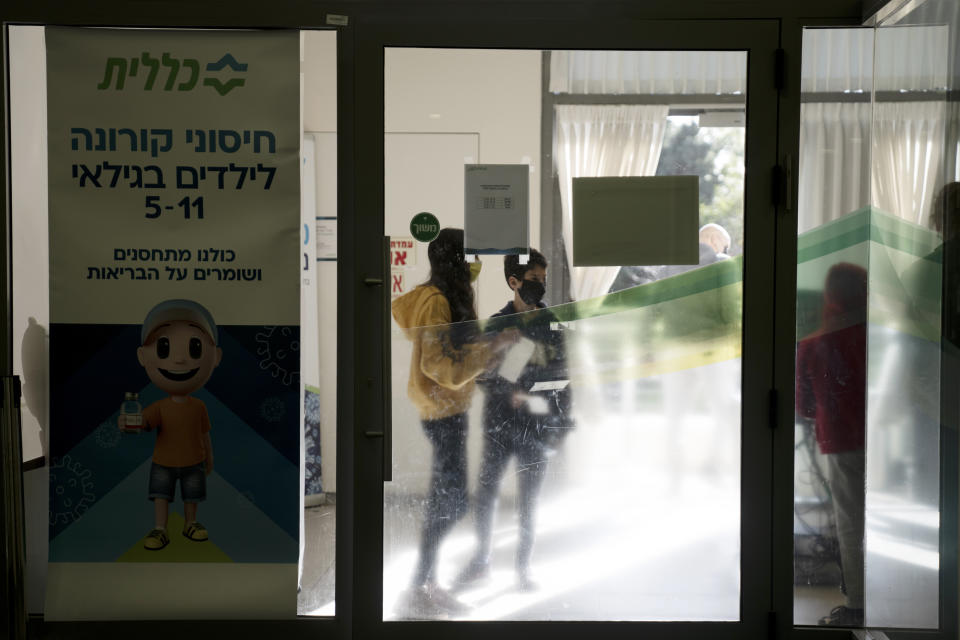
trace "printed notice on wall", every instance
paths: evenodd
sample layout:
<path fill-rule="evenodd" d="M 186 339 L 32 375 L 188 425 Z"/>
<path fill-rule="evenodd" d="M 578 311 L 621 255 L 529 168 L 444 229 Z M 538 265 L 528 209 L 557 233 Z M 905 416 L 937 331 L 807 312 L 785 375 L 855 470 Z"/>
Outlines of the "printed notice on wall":
<path fill-rule="evenodd" d="M 528 200 L 530 166 L 525 164 L 509 165 L 467 164 L 465 168 L 465 200 L 464 204 L 465 254 L 525 254 L 529 252 L 529 207 Z"/>
<path fill-rule="evenodd" d="M 317 218 L 315 226 L 317 239 L 316 243 L 317 259 L 324 261 L 335 261 L 337 258 L 337 238 L 338 222 L 336 218 L 328 217 Z"/>
<path fill-rule="evenodd" d="M 298 547 L 301 234 L 300 208 L 299 39 L 295 31 L 199 31 L 47 28 L 50 279 L 50 535 L 46 619 L 276 618 L 295 615 Z"/>
<path fill-rule="evenodd" d="M 390 237 L 391 296 L 394 300 L 409 291 L 410 270 L 417 266 L 417 241 L 412 237 Z"/>

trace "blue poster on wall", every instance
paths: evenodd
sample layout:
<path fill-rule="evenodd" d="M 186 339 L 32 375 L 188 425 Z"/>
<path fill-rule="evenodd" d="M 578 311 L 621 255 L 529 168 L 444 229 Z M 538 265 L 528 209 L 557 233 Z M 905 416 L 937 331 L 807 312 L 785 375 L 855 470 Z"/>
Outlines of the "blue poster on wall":
<path fill-rule="evenodd" d="M 50 535 L 46 619 L 278 617 L 295 614 L 299 516 L 300 402 L 300 229 L 299 38 L 297 32 L 139 30 L 47 28 L 50 248 Z"/>

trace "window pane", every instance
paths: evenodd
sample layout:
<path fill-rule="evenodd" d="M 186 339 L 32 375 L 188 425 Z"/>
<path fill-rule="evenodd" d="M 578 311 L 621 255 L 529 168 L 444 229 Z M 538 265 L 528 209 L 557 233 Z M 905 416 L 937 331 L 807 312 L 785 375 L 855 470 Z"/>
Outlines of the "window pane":
<path fill-rule="evenodd" d="M 795 622 L 806 625 L 936 628 L 938 624 L 940 457 L 939 453 L 941 281 L 944 247 L 931 204 L 943 184 L 945 65 L 926 65 L 926 58 L 947 60 L 943 27 L 884 29 L 809 29 L 804 31 L 797 298 L 797 378 L 795 484 Z"/>
<path fill-rule="evenodd" d="M 301 302 L 304 326 L 313 340 L 304 339 L 302 367 L 304 394 L 304 510 L 301 537 L 301 566 L 298 611 L 299 615 L 332 616 L 335 612 L 336 503 L 337 483 L 336 473 L 337 323 L 337 99 L 332 87 L 336 87 L 336 31 L 302 31 L 302 106 L 304 134 L 303 149 L 304 161 L 302 187 L 305 234 L 304 241 L 305 267 Z"/>
<path fill-rule="evenodd" d="M 384 486 L 384 619 L 545 620 L 738 620 L 740 592 L 740 382 L 744 143 L 743 113 L 747 57 L 741 52 L 607 52 L 602 61 L 574 52 L 507 51 L 386 49 L 385 227 L 393 242 L 393 480 Z M 688 242 L 699 253 L 698 264 L 571 267 L 571 199 L 577 178 L 699 175 L 698 223 Z M 465 164 L 528 164 L 531 245 L 543 253 L 545 268 L 534 253 L 505 265 L 504 255 L 480 255 L 483 268 L 470 290 L 461 234 L 446 232 L 431 245 L 412 236 L 411 218 L 430 211 L 443 228 L 464 229 Z M 551 68 L 550 91 L 628 92 L 640 97 L 659 96 L 659 104 L 594 105 L 564 104 L 541 112 L 543 65 Z M 696 116 L 671 115 L 671 101 L 702 100 L 702 88 L 723 92 L 710 127 Z M 667 87 L 658 70 L 672 58 L 690 77 Z M 630 82 L 611 80 L 611 55 L 633 74 Z M 542 118 L 555 122 L 553 140 L 540 143 Z M 541 170 L 556 198 L 541 199 Z M 551 166 L 540 166 L 542 148 L 553 149 Z"/>

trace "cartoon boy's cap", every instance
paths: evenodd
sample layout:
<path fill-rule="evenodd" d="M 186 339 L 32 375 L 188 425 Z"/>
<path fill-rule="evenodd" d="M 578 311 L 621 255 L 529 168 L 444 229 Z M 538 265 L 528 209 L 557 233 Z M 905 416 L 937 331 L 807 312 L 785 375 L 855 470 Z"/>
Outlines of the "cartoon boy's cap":
<path fill-rule="evenodd" d="M 141 329 L 141 344 L 145 343 L 152 331 L 163 324 L 175 321 L 186 321 L 194 323 L 204 330 L 213 341 L 218 346 L 218 331 L 212 316 L 207 309 L 195 301 L 183 299 L 172 299 L 159 303 L 148 312 Z"/>

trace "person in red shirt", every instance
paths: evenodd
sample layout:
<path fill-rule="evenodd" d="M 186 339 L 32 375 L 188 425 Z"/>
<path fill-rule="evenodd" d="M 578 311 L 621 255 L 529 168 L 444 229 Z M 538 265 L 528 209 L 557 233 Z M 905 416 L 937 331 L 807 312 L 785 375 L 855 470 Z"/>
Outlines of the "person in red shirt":
<path fill-rule="evenodd" d="M 858 627 L 863 625 L 864 603 L 864 568 L 863 557 L 865 490 L 865 451 L 867 320 L 867 271 L 862 267 L 847 263 L 838 263 L 829 269 L 825 282 L 821 328 L 798 343 L 796 405 L 798 417 L 812 420 L 820 453 L 824 455 L 828 468 L 827 476 L 834 509 L 841 566 L 847 604 L 836 607 L 818 622 L 822 625 Z"/>

